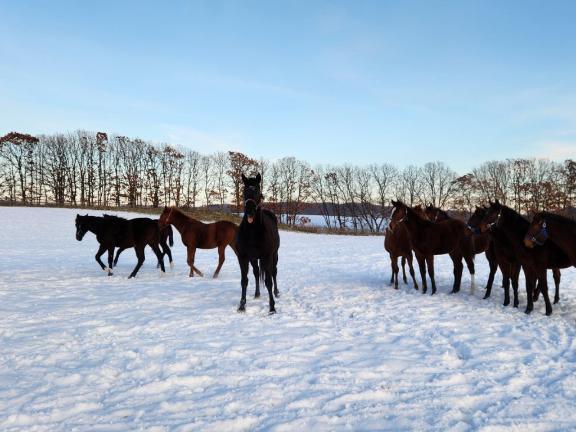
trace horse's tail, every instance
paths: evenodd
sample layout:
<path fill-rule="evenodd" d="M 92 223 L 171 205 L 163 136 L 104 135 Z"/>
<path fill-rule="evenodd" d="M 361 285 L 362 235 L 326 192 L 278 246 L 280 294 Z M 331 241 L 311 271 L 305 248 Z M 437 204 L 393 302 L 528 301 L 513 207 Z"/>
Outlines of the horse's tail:
<path fill-rule="evenodd" d="M 173 235 L 173 230 L 171 226 L 170 225 L 167 227 L 168 231 L 169 246 L 172 247 L 174 246 Z"/>

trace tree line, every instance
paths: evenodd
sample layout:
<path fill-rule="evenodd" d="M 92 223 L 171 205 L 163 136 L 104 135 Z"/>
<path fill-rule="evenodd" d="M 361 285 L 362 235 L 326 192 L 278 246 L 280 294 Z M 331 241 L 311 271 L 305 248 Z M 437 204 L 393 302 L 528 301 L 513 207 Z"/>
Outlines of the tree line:
<path fill-rule="evenodd" d="M 313 166 L 292 156 L 273 161 L 252 158 L 240 152 L 218 152 L 207 154 L 167 144 L 157 144 L 135 138 L 82 131 L 72 133 L 34 136 L 12 132 L 0 138 L 0 200 L 11 204 L 95 207 L 156 207 L 171 205 L 190 208 L 215 207 L 222 211 L 238 211 L 242 203 L 241 174 L 262 173 L 265 203 L 279 215 L 283 224 L 296 225 L 309 221 L 304 215 L 312 211 L 320 214 L 328 228 L 376 232 L 383 230 L 391 199 L 401 199 L 409 205 L 428 204 L 465 213 L 484 202 L 497 199 L 518 211 L 527 214 L 544 209 L 556 211 L 569 211 L 576 206 L 576 161 L 569 159 L 561 163 L 542 159 L 512 159 L 484 162 L 468 173 L 459 175 L 443 162 L 432 162 L 419 166 L 410 165 L 402 169 L 387 163 L 364 166 Z"/>

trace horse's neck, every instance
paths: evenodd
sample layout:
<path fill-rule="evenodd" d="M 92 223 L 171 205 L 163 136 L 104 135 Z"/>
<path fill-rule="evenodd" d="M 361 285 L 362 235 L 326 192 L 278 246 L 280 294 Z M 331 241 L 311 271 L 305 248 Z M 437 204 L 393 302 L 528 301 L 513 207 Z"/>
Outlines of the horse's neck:
<path fill-rule="evenodd" d="M 91 232 L 95 235 L 97 236 L 101 234 L 102 234 L 103 219 L 96 217 L 92 217 L 86 225 L 86 229 Z"/>
<path fill-rule="evenodd" d="M 528 222 L 523 223 L 523 219 L 512 210 L 510 209 L 503 209 L 500 215 L 502 222 L 502 230 L 513 242 L 522 241 L 528 229 Z"/>
<path fill-rule="evenodd" d="M 172 218 L 172 223 L 180 233 L 183 233 L 187 228 L 191 226 L 191 225 L 195 227 L 202 224 L 200 222 L 178 211 L 174 211 Z"/>
<path fill-rule="evenodd" d="M 433 225 L 433 223 L 422 218 L 415 212 L 409 212 L 406 216 L 405 224 L 412 237 L 419 238 L 424 232 L 427 229 Z"/>

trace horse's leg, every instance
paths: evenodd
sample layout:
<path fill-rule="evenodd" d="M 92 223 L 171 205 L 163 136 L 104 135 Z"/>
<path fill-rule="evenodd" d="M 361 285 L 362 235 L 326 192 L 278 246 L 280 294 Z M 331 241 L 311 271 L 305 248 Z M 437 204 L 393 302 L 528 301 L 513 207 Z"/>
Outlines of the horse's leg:
<path fill-rule="evenodd" d="M 514 296 L 514 302 L 513 306 L 518 309 L 519 303 L 518 291 L 519 285 L 519 276 L 521 268 L 522 267 L 518 264 L 513 266 L 512 265 L 510 266 L 511 270 L 511 280 Z"/>
<path fill-rule="evenodd" d="M 423 289 L 422 293 L 425 294 L 427 291 L 426 269 L 425 257 L 418 254 L 416 254 L 416 257 L 418 264 L 421 277 L 422 285 Z"/>
<path fill-rule="evenodd" d="M 273 256 L 272 278 L 273 279 L 274 289 L 274 294 L 276 298 L 280 298 L 280 294 L 277 285 L 277 272 L 278 256 L 278 252 L 276 251 Z"/>
<path fill-rule="evenodd" d="M 394 288 L 397 289 L 398 289 L 398 279 L 399 269 L 397 261 L 398 257 L 395 255 L 393 259 L 391 260 L 392 270 L 392 275 L 394 282 Z"/>
<path fill-rule="evenodd" d="M 217 278 L 223 264 L 225 260 L 225 249 L 226 245 L 224 244 L 225 245 L 218 246 L 218 250 L 219 260 L 217 268 L 213 276 L 213 278 Z"/>
<path fill-rule="evenodd" d="M 508 274 L 507 274 L 503 276 L 504 294 L 504 299 L 503 306 L 508 306 L 510 303 L 510 284 L 511 280 Z"/>
<path fill-rule="evenodd" d="M 409 267 L 409 271 L 413 281 L 414 287 L 417 291 L 418 289 L 418 285 L 415 276 L 415 272 L 413 266 L 413 259 L 411 251 L 409 255 L 407 255 L 407 259 Z"/>
<path fill-rule="evenodd" d="M 474 254 L 472 253 L 468 254 L 468 252 L 464 257 L 471 279 L 471 294 L 474 294 L 475 290 L 475 271 Z"/>
<path fill-rule="evenodd" d="M 391 275 L 390 284 L 391 286 L 394 282 L 395 275 L 394 268 L 394 261 L 395 259 L 392 253 L 389 252 L 390 261 L 391 271 Z"/>
<path fill-rule="evenodd" d="M 485 252 L 485 255 L 488 261 L 489 265 L 489 275 L 486 287 L 486 292 L 491 292 L 492 287 L 496 271 L 497 271 L 498 267 L 497 259 L 494 252 L 492 242 L 489 247 Z"/>
<path fill-rule="evenodd" d="M 463 269 L 462 259 L 462 255 L 458 254 L 451 254 L 450 256 L 453 262 L 453 268 L 454 280 L 453 289 L 451 293 L 455 293 L 459 292 L 460 288 Z"/>
<path fill-rule="evenodd" d="M 261 264 L 264 269 L 265 283 L 269 296 L 269 314 L 273 314 L 276 313 L 275 306 L 275 302 L 273 294 L 273 284 L 272 280 L 273 264 L 273 257 L 268 257 L 261 260 Z"/>
<path fill-rule="evenodd" d="M 165 268 L 163 258 L 163 254 L 159 247 L 160 246 L 156 243 L 151 243 L 150 246 L 154 252 L 158 260 L 158 263 L 163 274 L 164 272 L 165 274 Z"/>
<path fill-rule="evenodd" d="M 195 266 L 194 268 L 195 251 L 196 251 L 195 247 L 189 246 L 188 245 L 187 252 L 187 262 L 190 268 L 189 277 L 194 277 L 194 272 Z"/>
<path fill-rule="evenodd" d="M 559 294 L 560 284 L 561 274 L 559 269 L 558 268 L 554 268 L 553 270 L 552 268 L 553 277 L 555 284 L 555 289 L 554 304 L 558 303 L 559 301 Z"/>
<path fill-rule="evenodd" d="M 407 283 L 407 278 L 405 270 L 406 261 L 406 257 L 404 256 L 402 256 L 401 260 L 403 275 L 403 280 L 406 285 Z"/>
<path fill-rule="evenodd" d="M 260 295 L 260 274 L 258 262 L 258 259 L 255 258 L 250 260 L 250 263 L 252 267 L 255 280 L 255 292 L 254 297 L 259 299 Z"/>
<path fill-rule="evenodd" d="M 547 271 L 545 268 L 541 273 L 538 279 L 539 279 L 539 284 L 541 288 L 542 294 L 544 298 L 546 310 L 546 316 L 550 316 L 553 312 L 551 303 L 549 297 L 547 281 Z"/>
<path fill-rule="evenodd" d="M 166 241 L 167 240 L 161 240 L 160 244 L 163 252 L 163 256 L 166 255 L 168 255 L 170 266 L 172 269 L 174 265 L 172 257 L 171 250 Z M 158 265 L 159 267 L 159 262 Z"/>
<path fill-rule="evenodd" d="M 129 278 L 135 277 L 140 268 L 144 262 L 145 260 L 145 256 L 144 251 L 145 245 L 139 245 L 135 244 L 134 247 L 135 251 L 138 261 L 136 266 L 130 275 Z"/>
<path fill-rule="evenodd" d="M 113 266 L 114 254 L 114 246 L 112 246 L 108 248 L 108 276 L 112 276 L 113 275 L 112 270 Z"/>
<path fill-rule="evenodd" d="M 107 269 L 103 262 L 102 262 L 100 257 L 102 256 L 107 249 L 105 246 L 101 245 L 100 246 L 95 256 L 95 258 L 97 262 L 101 267 L 101 268 L 103 271 L 107 271 Z"/>
<path fill-rule="evenodd" d="M 113 262 L 113 267 L 116 267 L 117 265 L 118 260 L 120 255 L 126 248 L 121 247 L 116 251 L 116 255 Z"/>
<path fill-rule="evenodd" d="M 241 274 L 241 288 L 242 290 L 240 303 L 238 308 L 238 312 L 244 312 L 246 303 L 246 293 L 248 282 L 248 275 L 249 259 L 244 256 L 238 256 L 238 261 L 240 266 Z M 191 271 L 192 274 L 192 268 Z"/>
<path fill-rule="evenodd" d="M 533 293 L 535 286 L 536 281 L 536 277 L 531 270 L 527 271 L 524 269 L 526 283 L 526 287 L 527 305 L 525 312 L 526 314 L 530 314 L 533 310 Z"/>
<path fill-rule="evenodd" d="M 436 287 L 434 273 L 434 255 L 430 255 L 426 257 L 427 270 L 431 281 L 432 289 L 431 295 L 434 295 L 436 292 Z"/>

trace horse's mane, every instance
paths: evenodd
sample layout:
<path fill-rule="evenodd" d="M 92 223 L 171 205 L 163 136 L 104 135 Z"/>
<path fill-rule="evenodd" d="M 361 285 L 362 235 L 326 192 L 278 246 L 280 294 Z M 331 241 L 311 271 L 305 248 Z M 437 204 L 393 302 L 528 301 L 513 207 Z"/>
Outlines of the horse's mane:
<path fill-rule="evenodd" d="M 547 219 L 554 221 L 558 223 L 563 223 L 576 224 L 576 219 L 573 217 L 560 215 L 558 214 L 545 211 L 539 213 L 538 214 Z"/>
<path fill-rule="evenodd" d="M 500 203 L 502 210 L 506 210 L 506 211 L 510 218 L 513 225 L 517 230 L 521 230 L 525 231 L 530 224 L 530 222 L 523 216 L 511 208 L 504 205 Z"/>
<path fill-rule="evenodd" d="M 114 215 L 105 214 L 103 215 L 104 219 L 107 219 L 111 221 L 118 222 L 124 222 L 128 220 L 125 218 Z"/>
<path fill-rule="evenodd" d="M 186 218 L 187 219 L 194 222 L 198 222 L 203 224 L 204 223 L 200 221 L 185 213 L 181 210 L 174 206 L 172 206 L 171 208 L 170 206 L 171 211 Z"/>

